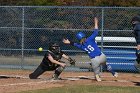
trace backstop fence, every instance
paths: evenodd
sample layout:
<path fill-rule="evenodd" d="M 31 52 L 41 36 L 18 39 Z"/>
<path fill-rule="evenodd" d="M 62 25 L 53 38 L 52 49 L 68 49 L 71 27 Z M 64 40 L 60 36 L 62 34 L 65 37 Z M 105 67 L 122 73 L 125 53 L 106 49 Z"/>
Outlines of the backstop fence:
<path fill-rule="evenodd" d="M 78 42 L 74 35 L 79 31 L 84 31 L 88 37 L 91 34 L 94 26 L 94 22 L 93 20 L 95 16 L 99 18 L 99 34 L 96 39 L 98 44 L 102 51 L 106 54 L 107 58 L 107 63 L 112 65 L 115 70 L 131 72 L 135 72 L 137 71 L 134 66 L 135 58 L 135 45 L 136 47 L 135 39 L 133 34 L 132 27 L 130 22 L 132 17 L 140 12 L 140 7 L 89 7 L 67 6 L 0 6 L 0 64 L 0 68 L 8 68 L 13 69 L 11 68 L 24 69 L 34 69 L 41 61 L 44 55 L 48 48 L 49 42 L 60 42 L 61 48 L 65 53 L 69 55 L 77 61 L 76 67 L 69 67 L 69 63 L 67 69 L 77 71 L 81 70 L 84 71 L 89 70 L 89 65 L 90 61 L 86 54 L 82 51 L 72 46 L 63 45 L 62 40 L 65 36 L 66 37 L 73 41 Z M 44 49 L 42 52 L 37 51 L 40 46 Z"/>

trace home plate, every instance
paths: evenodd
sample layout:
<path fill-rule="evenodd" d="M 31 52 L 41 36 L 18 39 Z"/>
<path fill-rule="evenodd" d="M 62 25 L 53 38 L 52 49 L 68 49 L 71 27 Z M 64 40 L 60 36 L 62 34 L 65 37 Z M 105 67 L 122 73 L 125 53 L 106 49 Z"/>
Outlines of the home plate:
<path fill-rule="evenodd" d="M 140 76 L 133 76 L 139 78 L 140 78 Z"/>
<path fill-rule="evenodd" d="M 131 81 L 125 80 L 115 80 L 118 82 L 129 82 Z"/>
<path fill-rule="evenodd" d="M 71 77 L 67 77 L 69 78 L 82 79 L 95 79 L 95 77 L 93 76 L 73 76 Z"/>
<path fill-rule="evenodd" d="M 115 82 L 117 81 L 109 80 L 103 80 L 100 82 L 104 81 L 102 82 Z"/>
<path fill-rule="evenodd" d="M 68 80 L 72 81 L 81 80 L 78 78 L 62 78 L 62 80 Z"/>

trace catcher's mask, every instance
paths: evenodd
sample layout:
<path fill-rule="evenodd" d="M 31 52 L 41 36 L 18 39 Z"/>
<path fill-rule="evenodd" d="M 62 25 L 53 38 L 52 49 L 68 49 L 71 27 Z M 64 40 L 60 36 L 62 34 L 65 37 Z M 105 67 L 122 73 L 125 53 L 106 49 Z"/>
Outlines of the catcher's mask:
<path fill-rule="evenodd" d="M 60 53 L 60 48 L 59 44 L 55 43 L 51 43 L 49 47 L 49 50 L 55 53 Z"/>

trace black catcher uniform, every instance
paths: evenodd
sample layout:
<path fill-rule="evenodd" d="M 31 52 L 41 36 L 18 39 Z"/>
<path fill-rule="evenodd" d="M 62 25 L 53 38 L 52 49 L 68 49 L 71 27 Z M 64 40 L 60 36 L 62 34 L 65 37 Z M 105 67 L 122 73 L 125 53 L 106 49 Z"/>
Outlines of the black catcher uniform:
<path fill-rule="evenodd" d="M 133 17 L 131 22 L 133 27 L 133 30 L 135 37 L 137 45 L 136 53 L 137 59 L 136 59 L 139 64 L 140 62 L 140 15 L 137 15 Z"/>
<path fill-rule="evenodd" d="M 38 77 L 46 71 L 51 71 L 55 70 L 53 77 L 54 79 L 58 79 L 58 77 L 64 69 L 65 67 L 62 66 L 54 63 L 49 60 L 48 56 L 51 55 L 54 60 L 61 62 L 60 60 L 62 57 L 64 53 L 61 51 L 59 45 L 56 43 L 52 43 L 49 47 L 49 49 L 46 54 L 45 54 L 43 59 L 39 66 L 37 68 L 33 73 L 29 74 L 29 78 L 32 79 L 37 79 L 37 77 Z M 72 63 L 73 65 L 75 61 L 73 60 L 69 57 L 65 58 L 70 62 L 74 62 Z"/>

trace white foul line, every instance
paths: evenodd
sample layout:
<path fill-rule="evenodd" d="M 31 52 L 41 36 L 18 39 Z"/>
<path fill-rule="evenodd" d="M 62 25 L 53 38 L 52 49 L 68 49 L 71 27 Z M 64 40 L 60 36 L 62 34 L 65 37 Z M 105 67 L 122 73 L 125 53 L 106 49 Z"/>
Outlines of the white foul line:
<path fill-rule="evenodd" d="M 57 80 L 48 80 L 50 81 L 45 81 L 33 82 L 21 83 L 16 83 L 3 85 L 0 85 L 0 87 L 4 87 L 11 86 L 24 85 L 34 85 L 44 83 L 56 81 Z"/>

